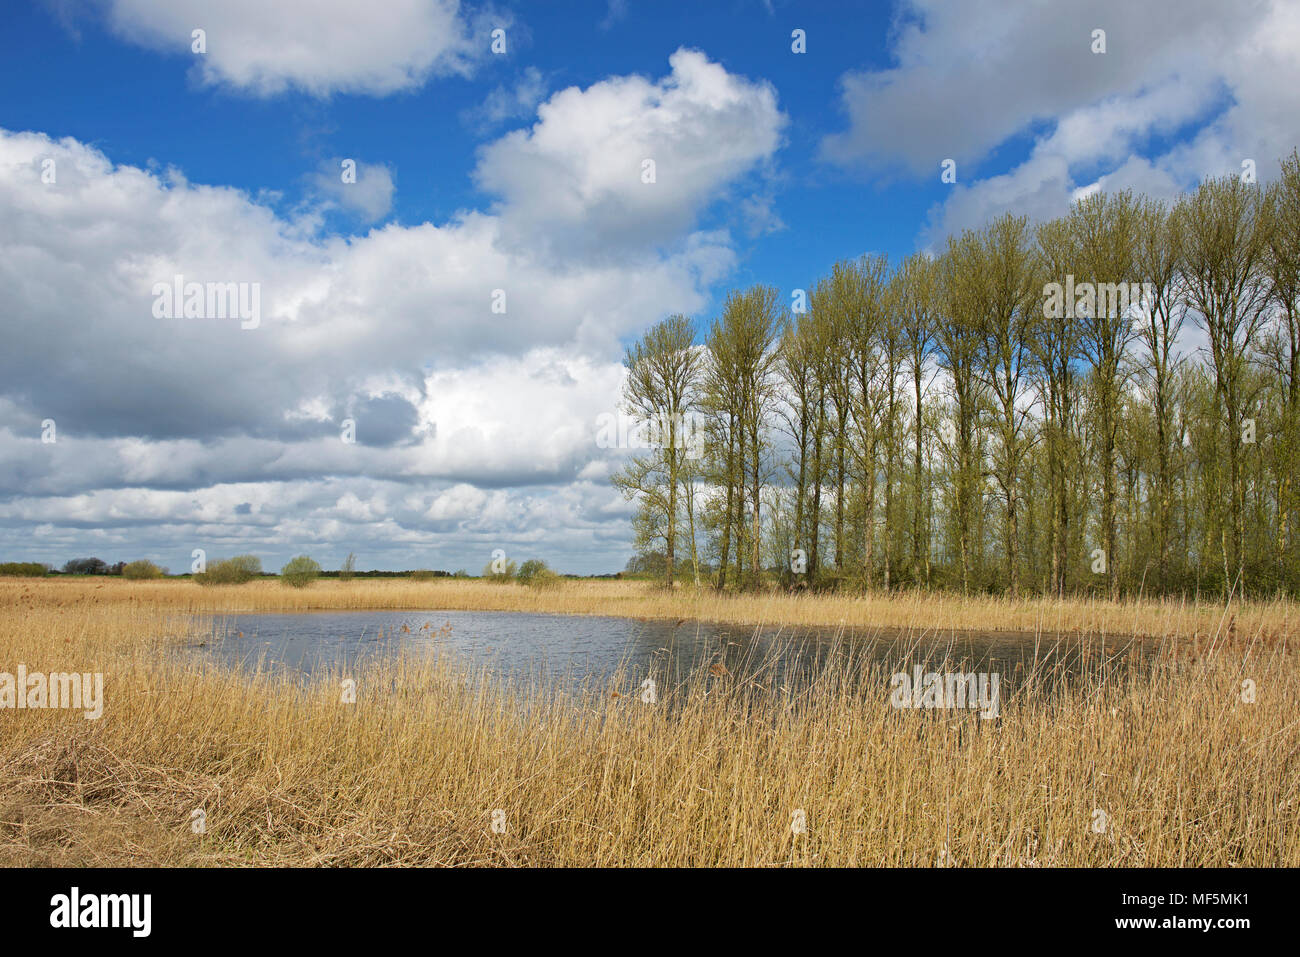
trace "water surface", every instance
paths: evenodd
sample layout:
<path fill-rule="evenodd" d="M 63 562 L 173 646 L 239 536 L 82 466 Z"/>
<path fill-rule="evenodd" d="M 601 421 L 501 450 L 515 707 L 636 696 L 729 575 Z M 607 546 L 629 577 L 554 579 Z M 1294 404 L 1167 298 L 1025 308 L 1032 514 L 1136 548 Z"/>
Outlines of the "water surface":
<path fill-rule="evenodd" d="M 648 676 L 674 681 L 699 669 L 720 666 L 732 677 L 784 688 L 806 685 L 825 664 L 848 655 L 860 667 L 880 666 L 886 673 L 911 672 L 918 663 L 934 670 L 957 670 L 1000 674 L 1004 698 L 1031 672 L 1045 676 L 1048 683 L 1099 674 L 1118 675 L 1130 662 L 1146 659 L 1151 649 L 1129 639 L 991 632 L 949 632 L 790 626 L 757 628 L 747 625 L 516 612 L 410 610 L 233 614 L 218 619 L 198 654 L 236 668 L 277 672 L 307 677 L 321 671 L 348 672 L 378 658 L 404 653 L 454 656 L 459 663 L 483 668 L 497 676 L 575 684 L 607 682 L 619 674 L 633 686 Z"/>

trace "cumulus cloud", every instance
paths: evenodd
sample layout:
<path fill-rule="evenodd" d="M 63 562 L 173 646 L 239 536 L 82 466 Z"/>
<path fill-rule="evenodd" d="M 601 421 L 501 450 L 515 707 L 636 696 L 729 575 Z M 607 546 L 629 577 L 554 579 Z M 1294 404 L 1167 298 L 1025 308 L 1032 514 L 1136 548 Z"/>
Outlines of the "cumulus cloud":
<path fill-rule="evenodd" d="M 211 554 L 250 549 L 284 557 L 309 547 L 317 557 L 333 561 L 354 549 L 376 564 L 455 566 L 502 546 L 513 554 L 529 543 L 546 542 L 546 556 L 567 568 L 593 571 L 617 565 L 627 546 L 627 508 L 607 482 L 624 451 L 599 448 L 597 415 L 616 408 L 623 372 L 618 362 L 575 357 L 562 350 L 542 350 L 520 357 L 498 357 L 470 367 L 430 374 L 419 408 L 413 411 L 401 396 L 379 395 L 354 407 L 355 443 L 343 443 L 335 423 L 316 438 L 285 443 L 240 435 L 214 440 L 86 437 L 61 423 L 56 443 L 41 444 L 38 430 L 0 427 L 0 549 L 62 563 L 67 548 L 121 548 L 131 544 L 175 568 L 191 548 L 203 547 Z M 418 441 L 399 441 L 411 431 L 420 432 Z M 31 538 L 34 525 L 46 530 Z"/>
<path fill-rule="evenodd" d="M 626 551 L 626 511 L 619 509 L 608 483 L 580 481 L 559 487 L 488 491 L 468 484 L 431 483 L 418 489 L 382 480 L 325 478 L 308 481 L 227 484 L 186 492 L 151 489 L 98 490 L 55 499 L 17 498 L 0 502 L 0 545 L 36 559 L 61 563 L 73 554 L 128 555 L 152 558 L 175 571 L 188 570 L 193 548 L 202 548 L 210 558 L 251 551 L 263 557 L 265 567 L 276 568 L 291 556 L 306 550 L 328 567 L 336 567 L 349 551 L 358 553 L 360 566 L 482 568 L 497 547 L 518 558 L 544 557 L 563 568 L 592 571 L 607 567 Z"/>
<path fill-rule="evenodd" d="M 916 174 L 936 173 L 944 157 L 961 163 L 979 160 L 1004 141 L 1039 121 L 1050 121 L 1083 105 L 1137 93 L 1154 79 L 1177 75 L 1193 80 L 1197 75 L 1222 68 L 1224 60 L 1257 28 L 1270 0 L 1252 0 L 1229 7 L 1211 0 L 1166 0 L 1137 4 L 1116 0 L 1102 0 L 1084 5 L 1026 4 L 987 0 L 952 5 L 935 0 L 911 0 L 901 9 L 893 46 L 897 65 L 882 71 L 850 72 L 842 78 L 842 105 L 849 119 L 848 128 L 823 140 L 824 155 L 839 163 L 901 168 Z M 1107 53 L 1095 54 L 1091 50 L 1093 29 L 1106 31 Z"/>
<path fill-rule="evenodd" d="M 1263 178 L 1300 138 L 1300 59 L 1295 56 L 1294 38 L 1300 31 L 1300 8 L 1286 0 L 1253 0 L 1228 6 L 1203 0 L 1132 3 L 1110 0 L 1084 5 L 1026 5 L 987 0 L 958 4 L 911 0 L 895 27 L 895 65 L 885 70 L 847 73 L 842 79 L 842 103 L 849 125 L 822 140 L 822 156 L 836 163 L 890 174 L 937 178 L 944 158 L 958 161 L 958 184 L 941 207 L 933 211 L 923 239 L 928 244 L 1007 209 L 1039 218 L 1061 214 L 1079 190 L 1133 188 L 1168 197 L 1208 176 L 1240 171 L 1241 159 L 1256 158 Z M 1005 173 L 989 176 L 983 170 L 999 150 L 1021 137 L 1029 140 L 1028 156 Z M 1105 30 L 1106 53 L 1092 53 L 1093 30 Z"/>
<path fill-rule="evenodd" d="M 466 72 L 488 49 L 487 33 L 468 22 L 456 0 L 386 0 L 380 13 L 369 5 L 348 0 L 228 0 L 219 4 L 198 0 L 109 0 L 108 16 L 111 29 L 125 40 L 164 52 L 193 56 L 200 81 L 259 96 L 278 94 L 291 88 L 322 97 L 337 92 L 383 95 L 420 86 L 432 75 Z M 205 31 L 206 53 L 192 54 L 192 32 L 197 29 Z M 504 26 L 508 22 L 498 17 L 494 25 Z"/>
<path fill-rule="evenodd" d="M 13 311 L 30 319 L 12 326 L 0 366 L 8 393 L 44 415 L 60 416 L 87 434 L 203 437 L 245 432 L 269 438 L 292 438 L 305 428 L 296 412 L 304 402 L 332 410 L 379 384 L 420 386 L 426 367 L 456 365 L 483 355 L 579 341 L 588 350 L 606 349 L 668 310 L 693 311 L 705 301 L 700 278 L 711 278 L 731 261 L 720 237 L 696 237 L 675 253 L 633 268 L 572 262 L 556 268 L 502 247 L 498 217 L 470 212 L 444 225 L 388 226 L 363 236 L 316 238 L 235 190 L 189 184 L 176 174 L 160 177 L 129 167 L 115 167 L 104 155 L 72 140 L 56 143 L 40 135 L 2 133 L 0 139 L 0 214 L 9 226 L 1 241 L 0 284 Z M 262 317 L 256 330 L 224 319 L 167 319 L 154 316 L 154 286 L 180 276 L 186 281 L 258 284 Z M 56 160 L 57 183 L 42 184 L 39 170 L 44 159 Z M 502 291 L 506 314 L 492 313 L 495 290 Z"/>
<path fill-rule="evenodd" d="M 786 121 L 770 85 L 734 76 L 699 52 L 682 49 L 670 56 L 671 74 L 656 82 L 637 76 L 613 77 L 584 89 L 573 87 L 557 92 L 538 108 L 538 121 L 529 129 L 514 131 L 484 148 L 475 176 L 481 187 L 502 197 L 499 207 L 507 239 L 516 245 L 543 245 L 546 251 L 591 256 L 646 250 L 672 240 L 690 228 L 706 202 L 777 150 Z"/>
<path fill-rule="evenodd" d="M 321 235 L 316 212 L 285 218 L 238 189 L 190 183 L 179 170 L 152 172 L 125 165 L 75 139 L 0 131 L 0 292 L 6 303 L 5 348 L 0 355 L 0 546 L 54 561 L 67 542 L 101 543 L 104 551 L 147 525 L 155 542 L 221 549 L 228 540 L 300 548 L 311 542 L 386 541 L 399 557 L 439 534 L 463 542 L 553 540 L 584 571 L 610 567 L 627 548 L 627 511 L 605 481 L 619 454 L 596 447 L 596 414 L 615 409 L 621 382 L 621 341 L 670 312 L 696 313 L 706 304 L 709 286 L 735 266 L 729 235 L 693 228 L 701 211 L 771 155 L 781 121 L 769 89 L 734 77 L 693 53 L 675 57 L 670 79 L 634 82 L 651 92 L 627 102 L 619 123 L 656 123 L 658 148 L 685 180 L 660 192 L 666 214 L 652 202 L 639 207 L 680 229 L 674 236 L 661 226 L 654 247 L 631 224 L 603 218 L 622 188 L 594 172 L 605 139 L 589 130 L 583 148 L 564 152 L 537 146 L 574 117 L 563 103 L 508 149 L 485 152 L 482 181 L 495 183 L 500 200 L 489 212 L 464 210 L 446 222 L 383 226 L 360 235 Z M 585 213 L 580 195 L 565 208 L 566 225 L 579 231 L 585 218 L 633 256 L 593 256 L 542 241 L 551 233 L 510 162 L 530 163 L 539 154 L 565 184 L 592 184 Z M 158 292 L 181 282 L 256 285 L 261 316 L 253 329 L 235 319 L 158 315 Z M 735 123 L 744 114 L 772 130 L 719 163 L 699 155 L 696 126 Z M 57 442 L 39 441 L 44 419 L 57 422 Z M 341 441 L 346 419 L 353 420 L 356 442 Z M 482 507 L 469 519 L 460 515 L 469 501 Z"/>

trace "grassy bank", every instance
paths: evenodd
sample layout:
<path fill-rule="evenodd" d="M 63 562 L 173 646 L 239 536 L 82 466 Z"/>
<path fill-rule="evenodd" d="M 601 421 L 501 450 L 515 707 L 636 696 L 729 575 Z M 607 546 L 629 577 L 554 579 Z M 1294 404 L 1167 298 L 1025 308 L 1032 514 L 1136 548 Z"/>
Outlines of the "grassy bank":
<path fill-rule="evenodd" d="M 190 610 L 229 598 L 183 585 L 47 587 L 0 591 L 0 671 L 104 671 L 106 701 L 99 721 L 62 710 L 0 710 L 0 864 L 895 865 L 1300 865 L 1300 670 L 1288 640 L 1238 628 L 1212 642 L 1171 641 L 1153 671 L 1072 688 L 1054 700 L 1027 691 L 1004 703 L 998 720 L 983 721 L 970 712 L 897 710 L 889 705 L 887 675 L 847 666 L 831 670 L 806 694 L 767 693 L 701 668 L 681 688 L 669 680 L 655 705 L 639 700 L 640 674 L 617 679 L 581 701 L 488 680 L 468 683 L 452 662 L 394 661 L 356 675 L 356 702 L 343 704 L 338 674 L 301 687 L 267 677 L 249 679 L 196 664 L 172 652 L 190 631 Z M 326 588 L 300 595 L 257 584 L 243 593 L 268 604 L 331 596 Z M 360 592 L 417 601 L 439 585 Z M 1241 700 L 1247 678 L 1258 691 L 1253 704 Z M 558 598 L 590 600 L 586 586 Z M 801 810 L 806 832 L 791 827 Z"/>
<path fill-rule="evenodd" d="M 0 579 L 0 604 L 24 603 L 32 607 L 78 605 L 156 608 L 203 614 L 248 611 L 377 610 L 429 609 L 539 612 L 672 620 L 695 619 L 746 625 L 767 624 L 928 630 L 1031 631 L 1049 635 L 1098 632 L 1119 635 L 1211 637 L 1232 632 L 1259 633 L 1271 639 L 1290 637 L 1297 623 L 1297 604 L 1287 601 L 1233 603 L 1229 610 L 1220 604 L 1173 601 L 1114 602 L 1082 599 L 1012 599 L 913 593 L 866 596 L 786 593 L 736 594 L 680 587 L 671 592 L 644 581 L 567 580 L 544 590 L 472 579 L 319 581 L 305 589 L 284 588 L 273 580 L 260 580 L 241 585 L 202 587 L 186 579 L 130 582 L 117 578 L 81 579 Z"/>

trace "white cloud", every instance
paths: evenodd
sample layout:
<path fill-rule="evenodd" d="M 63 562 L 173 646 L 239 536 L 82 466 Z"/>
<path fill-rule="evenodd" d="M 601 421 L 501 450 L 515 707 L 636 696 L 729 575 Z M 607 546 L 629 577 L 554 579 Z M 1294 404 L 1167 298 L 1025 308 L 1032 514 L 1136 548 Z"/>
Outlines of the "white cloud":
<path fill-rule="evenodd" d="M 176 568 L 193 547 L 266 549 L 285 558 L 314 541 L 328 548 L 384 550 L 397 563 L 437 539 L 457 565 L 456 549 L 545 540 L 567 567 L 593 571 L 620 563 L 629 546 L 626 509 L 613 505 L 606 477 L 620 453 L 595 447 L 596 414 L 614 409 L 622 377 L 620 341 L 671 312 L 698 313 L 712 284 L 735 266 L 727 234 L 692 230 L 699 215 L 738 179 L 770 159 L 782 121 L 770 89 L 735 78 L 697 54 L 677 54 L 671 77 L 657 84 L 634 77 L 556 95 L 529 134 L 483 156 L 502 199 L 490 212 L 464 210 L 445 223 L 385 226 L 357 236 L 320 236 L 318 209 L 285 219 L 239 190 L 189 183 L 178 170 L 155 173 L 123 165 L 77 140 L 0 130 L 0 291 L 6 304 L 0 373 L 0 547 L 55 561 L 67 547 L 110 549 L 147 540 Z M 678 182 L 662 172 L 657 247 L 608 211 L 629 201 L 601 164 L 603 123 L 649 125 Z M 258 283 L 262 302 L 259 328 L 243 330 L 237 320 L 155 318 L 152 289 L 180 274 L 188 281 Z M 579 247 L 543 243 L 553 232 L 525 185 L 537 159 L 572 190 L 560 207 L 567 227 L 621 237 L 622 255 L 588 255 Z M 715 121 L 765 128 L 717 157 L 703 155 L 696 128 Z M 584 110 L 587 97 L 617 99 L 617 115 Z M 589 128 L 566 150 L 557 141 L 584 114 Z M 57 420 L 58 442 L 38 441 L 44 418 Z M 342 418 L 355 418 L 356 444 L 340 441 Z M 497 288 L 507 295 L 504 316 L 490 309 Z M 45 160 L 55 161 L 55 183 L 41 182 Z"/>
<path fill-rule="evenodd" d="M 268 96 L 293 88 L 321 97 L 337 92 L 383 95 L 420 86 L 432 75 L 468 72 L 474 59 L 487 51 L 486 34 L 477 41 L 456 0 L 388 0 L 379 8 L 352 0 L 224 0 L 220 4 L 201 0 L 110 0 L 109 21 L 112 29 L 124 39 L 153 49 L 194 58 L 196 72 L 204 83 L 225 86 L 251 95 Z M 192 54 L 192 33 L 197 28 L 206 32 L 206 54 Z"/>
<path fill-rule="evenodd" d="M 1300 32 L 1300 6 L 1289 0 L 1254 0 L 1238 5 L 1168 0 L 1138 4 L 1109 0 L 1083 6 L 1027 5 L 988 0 L 953 5 L 917 0 L 907 6 L 895 38 L 896 67 L 843 77 L 843 104 L 849 119 L 848 128 L 823 140 L 823 156 L 838 163 L 938 179 L 942 159 L 957 159 L 959 180 L 941 206 L 932 211 L 922 242 L 933 247 L 945 236 L 1009 210 L 1038 220 L 1065 212 L 1073 198 L 1089 190 L 1131 188 L 1167 198 L 1205 178 L 1239 171 L 1242 158 L 1256 158 L 1262 178 L 1268 178 L 1300 138 L 1300 64 L 1293 41 Z M 1032 135 L 1028 156 L 997 176 L 982 171 L 1000 147 Z M 1091 53 L 1092 30 L 1106 29 L 1107 53 Z"/>
<path fill-rule="evenodd" d="M 734 76 L 699 52 L 681 49 L 670 56 L 671 73 L 657 83 L 638 76 L 613 77 L 584 89 L 573 87 L 555 93 L 538 109 L 538 121 L 531 129 L 514 131 L 483 149 L 476 174 L 479 186 L 502 197 L 500 209 L 507 239 L 516 244 L 544 245 L 548 252 L 595 254 L 647 249 L 672 240 L 689 229 L 704 205 L 776 152 L 786 120 L 769 85 Z M 645 182 L 645 161 L 654 161 L 654 182 Z"/>
<path fill-rule="evenodd" d="M 322 162 L 311 178 L 311 183 L 319 195 L 327 197 L 330 203 L 358 215 L 369 223 L 381 219 L 391 210 L 395 188 L 392 170 L 384 165 L 337 157 Z M 351 167 L 343 166 L 350 161 Z"/>
<path fill-rule="evenodd" d="M 276 437 L 311 425 L 293 415 L 306 401 L 334 411 L 384 376 L 387 389 L 421 385 L 426 368 L 455 367 L 490 353 L 521 355 L 534 348 L 576 343 L 584 354 L 611 353 L 619 340 L 670 311 L 694 311 L 704 303 L 704 285 L 733 261 L 723 236 L 702 235 L 685 240 L 675 252 L 629 265 L 538 262 L 524 250 L 510 251 L 500 242 L 501 218 L 469 211 L 445 225 L 387 226 L 361 237 L 317 239 L 233 189 L 191 185 L 176 175 L 161 178 L 130 167 L 114 167 L 104 155 L 70 139 L 56 143 L 40 135 L 0 133 L 0 215 L 8 226 L 0 241 L 0 286 L 12 311 L 28 320 L 8 323 L 9 346 L 0 357 L 6 391 L 46 415 L 62 416 L 94 435 L 205 436 L 246 432 Z M 193 281 L 259 283 L 262 325 L 247 331 L 226 320 L 158 319 L 152 315 L 152 287 L 179 274 Z M 49 157 L 57 163 L 57 183 L 42 184 L 39 167 Z M 506 292 L 506 315 L 491 313 L 493 290 Z"/>
<path fill-rule="evenodd" d="M 848 165 L 860 163 L 938 177 L 941 160 L 953 157 L 960 164 L 981 160 L 995 147 L 1040 121 L 1052 121 L 1082 106 L 1138 94 L 1151 83 L 1179 74 L 1188 80 L 1223 69 L 1223 64 L 1257 28 L 1271 0 L 1251 0 L 1229 6 L 1209 0 L 1153 0 L 1137 4 L 1122 0 L 1100 0 L 1087 4 L 1026 4 L 1001 0 L 978 0 L 957 4 L 933 0 L 911 0 L 902 9 L 893 44 L 897 65 L 881 71 L 847 73 L 842 79 L 842 103 L 849 120 L 848 128 L 823 140 L 826 158 Z M 1107 53 L 1092 53 L 1092 31 L 1099 28 L 1106 30 Z"/>

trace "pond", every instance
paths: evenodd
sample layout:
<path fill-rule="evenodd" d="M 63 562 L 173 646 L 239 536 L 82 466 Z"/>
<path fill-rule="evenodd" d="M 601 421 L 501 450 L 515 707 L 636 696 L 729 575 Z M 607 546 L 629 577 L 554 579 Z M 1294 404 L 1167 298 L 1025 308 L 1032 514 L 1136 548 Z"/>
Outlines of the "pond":
<path fill-rule="evenodd" d="M 458 662 L 506 678 L 577 685 L 607 682 L 620 674 L 632 686 L 653 674 L 657 680 L 677 681 L 702 668 L 722 668 L 727 675 L 773 687 L 806 685 L 828 663 L 848 655 L 858 668 L 879 666 L 886 675 L 915 673 L 915 669 L 997 674 L 1004 699 L 1033 672 L 1049 687 L 1063 680 L 1120 675 L 1126 667 L 1148 660 L 1154 648 L 1124 637 L 1054 636 L 999 632 L 948 632 L 816 627 L 759 627 L 719 623 L 533 613 L 429 610 L 234 614 L 215 620 L 211 636 L 194 650 L 204 658 L 249 671 L 270 671 L 306 677 L 321 671 L 346 673 L 371 661 L 400 653 L 451 654 Z"/>

